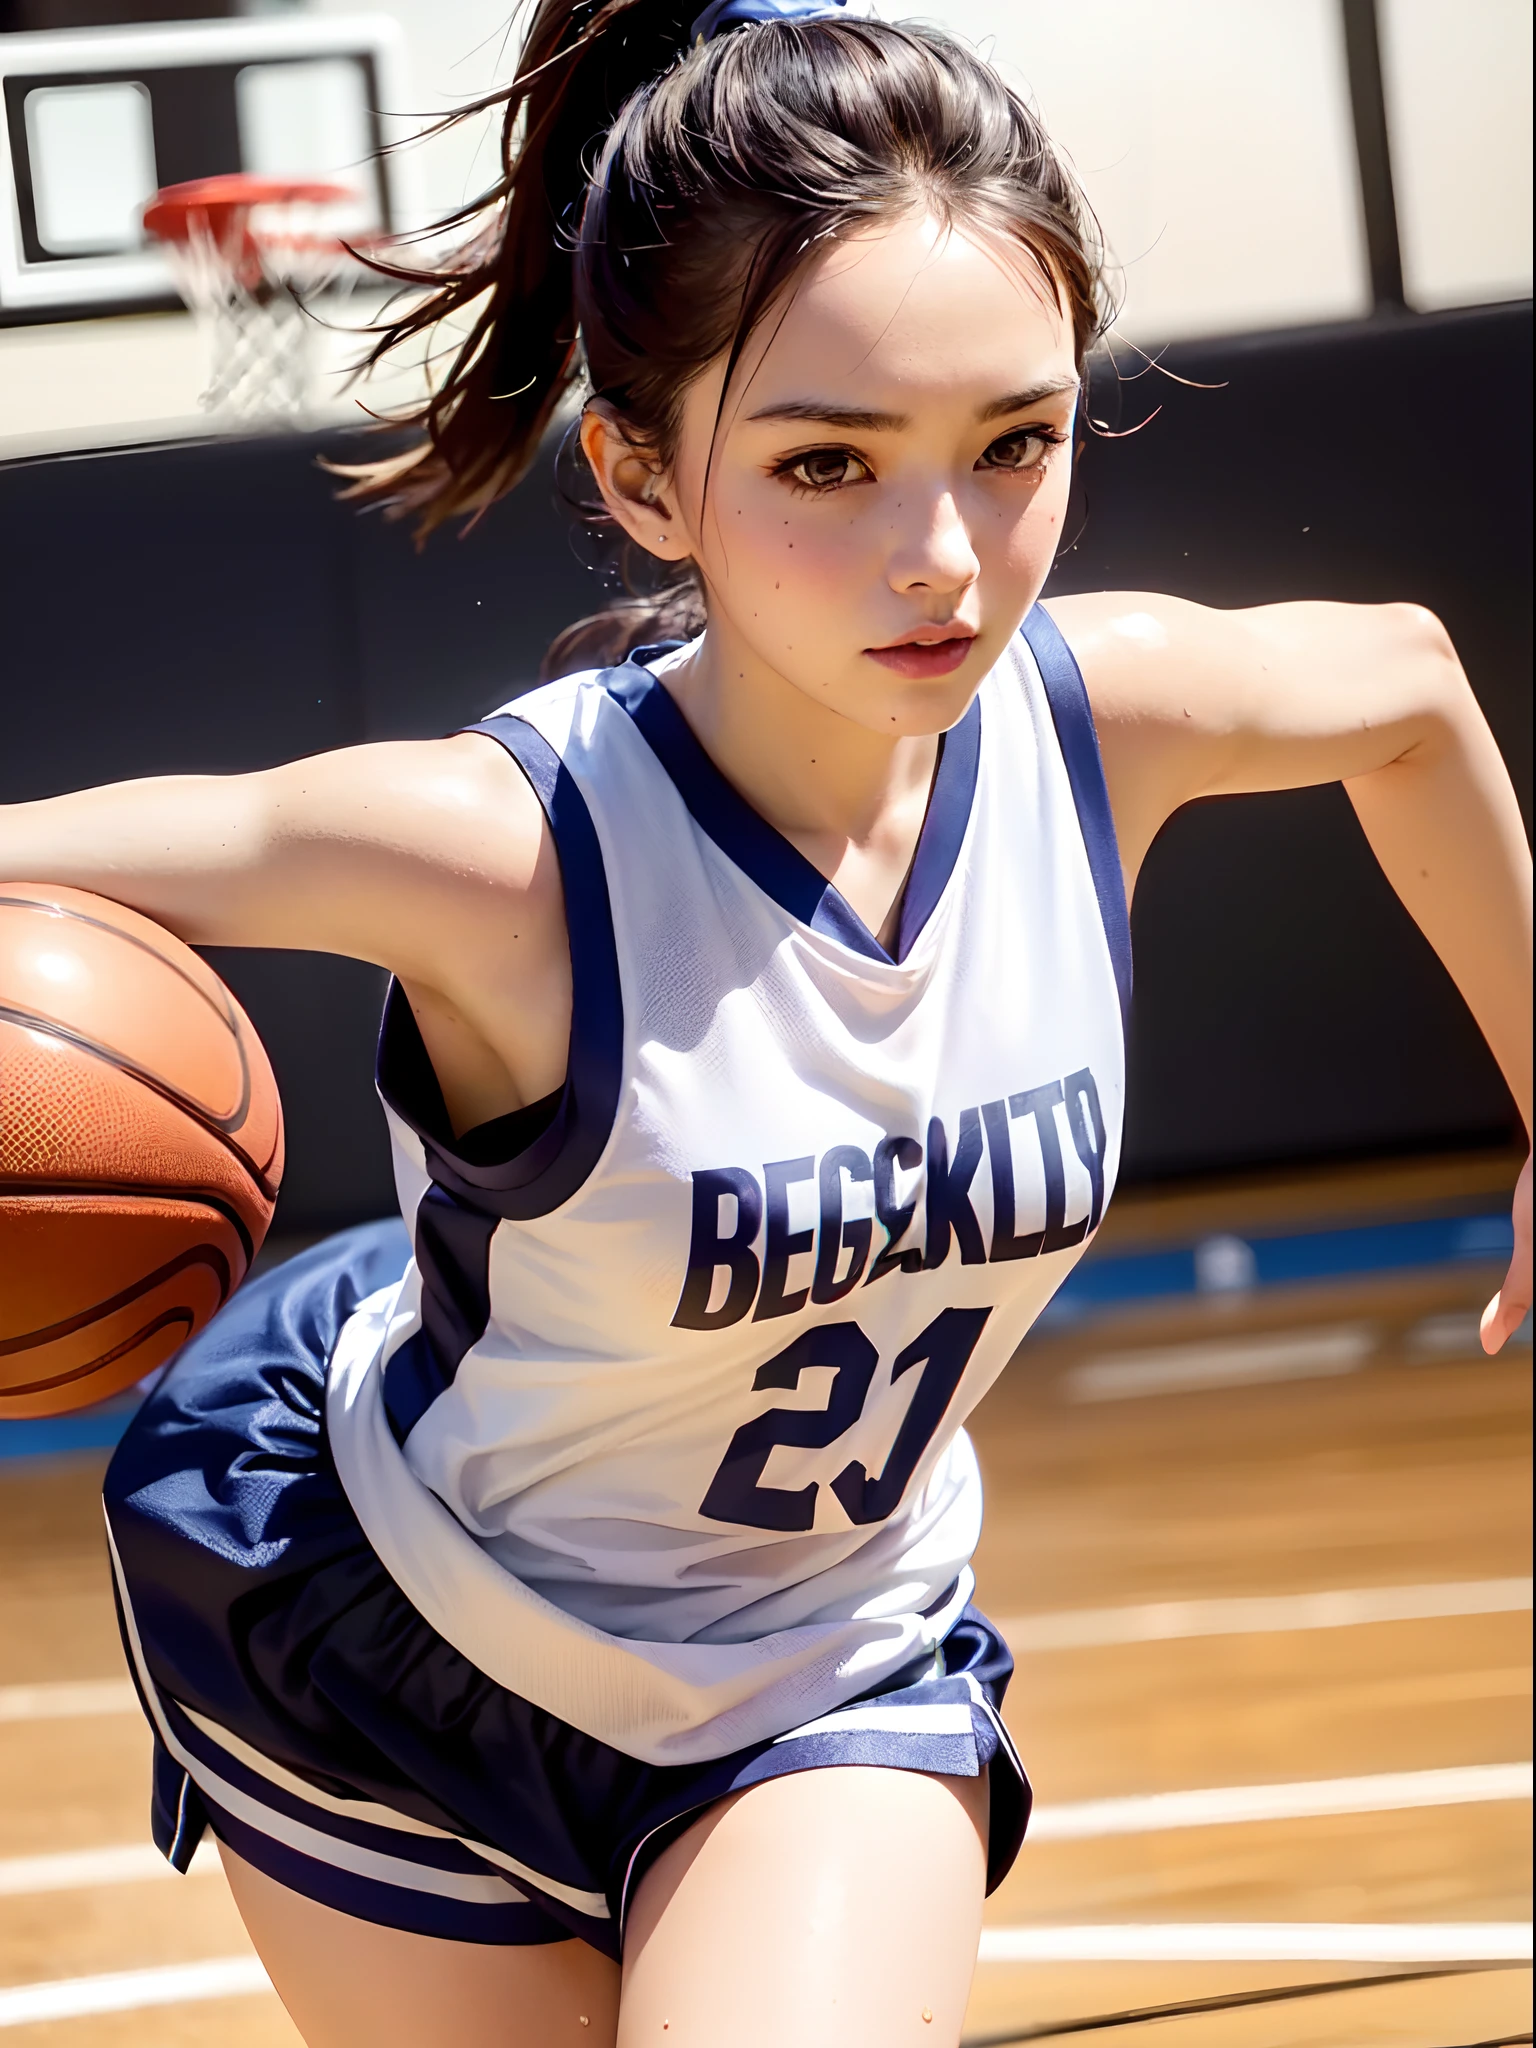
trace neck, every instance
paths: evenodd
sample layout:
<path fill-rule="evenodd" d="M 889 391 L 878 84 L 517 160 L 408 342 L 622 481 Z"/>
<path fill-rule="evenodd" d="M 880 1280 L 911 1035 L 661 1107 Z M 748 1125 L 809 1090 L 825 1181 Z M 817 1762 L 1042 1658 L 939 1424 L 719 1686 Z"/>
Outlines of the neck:
<path fill-rule="evenodd" d="M 938 754 L 938 735 L 890 737 L 869 730 L 812 697 L 755 657 L 725 627 L 712 622 L 690 660 L 666 674 L 666 685 L 714 763 L 752 807 L 834 884 L 870 929 L 884 937 L 897 918 L 901 896 L 922 827 Z"/>

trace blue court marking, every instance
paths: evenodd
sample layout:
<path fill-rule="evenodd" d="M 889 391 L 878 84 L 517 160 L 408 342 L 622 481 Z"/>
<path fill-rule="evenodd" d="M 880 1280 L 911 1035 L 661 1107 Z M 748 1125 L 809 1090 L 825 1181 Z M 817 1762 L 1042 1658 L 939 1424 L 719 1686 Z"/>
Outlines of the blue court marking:
<path fill-rule="evenodd" d="M 1508 1211 L 1473 1216 L 1435 1217 L 1330 1230 L 1244 1238 L 1254 1258 L 1254 1284 L 1259 1288 L 1466 1262 L 1495 1262 L 1509 1258 L 1514 1237 Z M 1087 1253 L 1043 1313 L 1035 1327 L 1060 1326 L 1124 1304 L 1197 1293 L 1196 1248 L 1193 1243 L 1144 1253 Z"/>
<path fill-rule="evenodd" d="M 1462 1263 L 1497 1263 L 1508 1258 L 1514 1243 L 1508 1211 L 1467 1216 L 1445 1217 L 1244 1239 L 1253 1255 L 1255 1283 L 1259 1288 Z M 1040 1317 L 1036 1329 L 1057 1328 L 1124 1305 L 1197 1293 L 1195 1244 L 1146 1252 L 1087 1254 Z M 60 1418 L 0 1421 L 0 1461 L 113 1448 L 123 1433 L 141 1398 L 136 1392 Z"/>
<path fill-rule="evenodd" d="M 68 1454 L 115 1447 L 137 1410 L 141 1397 L 136 1391 L 127 1398 L 119 1396 L 98 1405 L 56 1418 L 33 1418 L 0 1422 L 0 1460 Z"/>

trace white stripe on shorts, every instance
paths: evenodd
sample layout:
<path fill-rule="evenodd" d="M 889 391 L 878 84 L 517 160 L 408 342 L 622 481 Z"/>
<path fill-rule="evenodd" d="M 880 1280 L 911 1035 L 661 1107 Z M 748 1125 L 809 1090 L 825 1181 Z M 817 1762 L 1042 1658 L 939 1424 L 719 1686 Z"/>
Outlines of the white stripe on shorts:
<path fill-rule="evenodd" d="M 776 1744 L 814 1736 L 871 1731 L 908 1735 L 971 1735 L 973 1727 L 970 1706 L 963 1702 L 936 1702 L 929 1705 L 915 1704 L 885 1707 L 874 1705 L 841 1709 L 774 1738 Z"/>
<path fill-rule="evenodd" d="M 230 1784 L 184 1748 L 168 1724 L 149 1673 L 120 1560 L 108 1520 L 107 1538 L 135 1666 L 162 1743 L 200 1789 L 244 1824 L 313 1859 L 395 1887 L 476 1903 L 510 1904 L 525 1896 L 500 1876 L 447 1872 L 347 1842 L 265 1806 Z M 483 1844 L 438 1830 L 372 1802 L 339 1800 L 309 1785 L 204 1717 L 191 1715 L 203 1733 L 250 1769 L 321 1812 L 328 1810 L 400 1832 L 456 1841 L 472 1855 L 501 1867 L 589 1918 L 611 1918 L 605 1896 L 564 1885 Z"/>
<path fill-rule="evenodd" d="M 609 1917 L 604 1896 L 563 1886 L 489 1844 L 460 1837 L 373 1802 L 342 1800 L 298 1778 L 230 1732 L 179 1702 L 180 1710 L 192 1719 L 209 1740 L 221 1746 L 252 1770 L 299 1797 L 336 1814 L 413 1834 L 459 1843 L 471 1852 L 569 1904 L 589 1917 Z"/>
<path fill-rule="evenodd" d="M 451 1833 L 369 1800 L 344 1800 L 308 1783 L 249 1745 L 243 1739 L 183 1703 L 177 1702 L 179 1709 L 211 1741 L 251 1771 L 266 1778 L 271 1783 L 314 1806 L 350 1818 L 408 1833 L 448 1841 L 459 1839 Z"/>

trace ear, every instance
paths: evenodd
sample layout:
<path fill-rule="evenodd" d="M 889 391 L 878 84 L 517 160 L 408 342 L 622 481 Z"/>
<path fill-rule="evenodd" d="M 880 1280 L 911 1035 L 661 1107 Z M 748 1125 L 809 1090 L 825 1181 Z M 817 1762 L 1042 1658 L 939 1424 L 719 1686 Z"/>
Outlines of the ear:
<path fill-rule="evenodd" d="M 621 415 L 605 400 L 593 400 L 585 407 L 580 427 L 581 445 L 608 511 L 632 539 L 660 560 L 677 561 L 691 557 L 692 547 L 678 520 L 671 483 L 653 455 L 637 447 L 629 438 Z"/>

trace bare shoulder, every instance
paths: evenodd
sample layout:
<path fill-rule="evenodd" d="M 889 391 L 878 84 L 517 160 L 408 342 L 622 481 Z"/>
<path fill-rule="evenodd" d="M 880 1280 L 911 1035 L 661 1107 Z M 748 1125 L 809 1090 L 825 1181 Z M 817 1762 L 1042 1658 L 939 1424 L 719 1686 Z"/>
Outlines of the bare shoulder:
<path fill-rule="evenodd" d="M 1155 693 L 1159 673 L 1177 662 L 1180 646 L 1210 630 L 1210 623 L 1226 616 L 1185 600 L 1145 591 L 1104 591 L 1051 598 L 1046 606 L 1073 652 L 1087 684 L 1098 721 L 1123 713 L 1138 699 Z"/>
<path fill-rule="evenodd" d="M 538 1098 L 560 1083 L 570 1011 L 569 957 L 559 863 L 542 806 L 515 760 L 488 735 L 465 734 L 444 739 L 364 745 L 269 772 L 267 799 L 276 837 L 310 847 L 311 920 L 332 919 L 345 939 L 336 948 L 375 960 L 395 973 L 410 1002 L 455 1128 L 461 1130 Z"/>
<path fill-rule="evenodd" d="M 482 1011 L 517 998 L 517 989 L 538 984 L 565 955 L 564 907 L 558 860 L 541 804 L 515 760 L 488 736 L 469 734 L 442 739 L 368 744 L 287 764 L 261 776 L 265 827 L 295 920 L 304 924 L 303 944 L 374 960 L 412 987 L 434 988 Z"/>
<path fill-rule="evenodd" d="M 1303 686 L 1309 674 L 1367 660 L 1375 665 L 1403 653 L 1447 645 L 1443 629 L 1431 613 L 1412 603 L 1359 604 L 1322 600 L 1304 600 L 1222 609 L 1152 591 L 1112 591 L 1052 598 L 1047 606 L 1079 662 L 1099 722 L 1128 718 L 1209 719 L 1228 727 L 1234 718 L 1276 707 L 1279 692 Z"/>
<path fill-rule="evenodd" d="M 531 870 L 545 829 L 542 807 L 522 772 L 506 751 L 484 735 L 460 734 L 448 738 L 364 744 L 288 763 L 264 774 L 271 825 L 279 832 L 312 838 L 336 836 L 425 868 L 458 871 L 467 859 L 478 871 L 496 871 L 504 882 L 515 882 Z"/>
<path fill-rule="evenodd" d="M 1121 591 L 1079 594 L 1050 600 L 1049 610 L 1077 660 L 1092 707 L 1128 888 L 1132 886 L 1149 845 L 1171 813 L 1198 792 L 1220 747 L 1220 735 L 1232 718 L 1234 669 L 1243 664 L 1233 650 L 1236 616 L 1158 593 Z"/>
<path fill-rule="evenodd" d="M 1154 835 L 1175 809 L 1196 796 L 1292 786 L 1362 773 L 1409 731 L 1413 720 L 1440 688 L 1455 657 L 1443 629 L 1431 613 L 1413 604 L 1360 605 L 1308 600 L 1224 610 L 1153 592 L 1119 591 L 1053 598 L 1047 606 L 1079 663 L 1091 703 L 1128 877 L 1134 873 Z"/>

